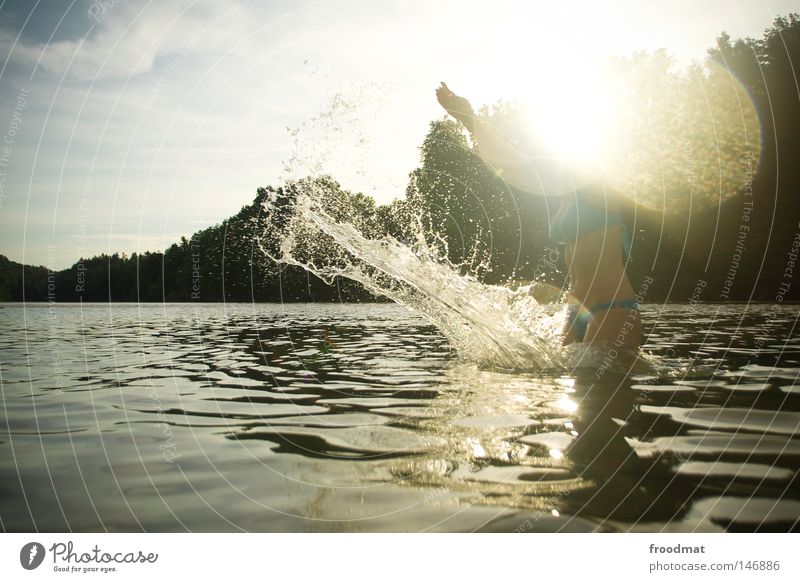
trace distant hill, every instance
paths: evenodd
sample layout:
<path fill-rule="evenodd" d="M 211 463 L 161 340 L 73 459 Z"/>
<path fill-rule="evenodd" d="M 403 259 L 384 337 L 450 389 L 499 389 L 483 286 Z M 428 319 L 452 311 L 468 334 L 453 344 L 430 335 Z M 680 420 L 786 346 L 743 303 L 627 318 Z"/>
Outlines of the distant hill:
<path fill-rule="evenodd" d="M 47 301 L 47 283 L 49 271 L 45 266 L 29 266 L 9 260 L 6 256 L 0 254 L 0 301 L 21 301 L 23 297 L 30 301 Z"/>
<path fill-rule="evenodd" d="M 255 242 L 261 211 L 261 202 L 270 188 L 261 188 L 251 204 L 244 207 L 235 215 L 219 224 L 194 233 L 189 239 L 184 237 L 163 252 L 102 255 L 80 259 L 69 268 L 51 273 L 46 267 L 21 265 L 0 254 L 0 301 L 23 301 L 96 302 L 113 301 L 166 302 L 333 301 L 371 301 L 380 300 L 355 283 L 345 280 L 329 285 L 300 268 L 273 265 L 262 253 Z"/>

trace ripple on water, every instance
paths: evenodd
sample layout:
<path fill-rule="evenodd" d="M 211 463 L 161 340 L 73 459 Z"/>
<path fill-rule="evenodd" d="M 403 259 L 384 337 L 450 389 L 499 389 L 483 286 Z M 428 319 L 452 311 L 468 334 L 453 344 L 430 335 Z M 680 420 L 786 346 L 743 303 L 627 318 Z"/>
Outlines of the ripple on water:
<path fill-rule="evenodd" d="M 692 393 L 697 391 L 697 387 L 690 385 L 675 385 L 671 384 L 661 385 L 639 384 L 631 385 L 631 390 L 636 390 L 644 392 L 660 392 L 667 393 L 688 392 Z"/>
<path fill-rule="evenodd" d="M 312 416 L 329 413 L 329 409 L 321 406 L 273 403 L 263 405 L 245 402 L 234 402 L 230 400 L 193 400 L 189 409 L 175 408 L 164 410 L 163 413 L 168 415 L 199 416 L 213 416 L 221 418 L 255 419 L 260 418 L 270 418 L 288 416 L 308 415 Z"/>
<path fill-rule="evenodd" d="M 371 408 L 372 412 L 384 415 L 393 416 L 413 418 L 440 418 L 444 416 L 443 410 L 421 406 L 392 406 L 394 407 L 376 408 Z"/>
<path fill-rule="evenodd" d="M 800 369 L 796 368 L 790 368 L 775 366 L 768 366 L 757 364 L 748 364 L 740 369 L 727 372 L 723 375 L 734 378 L 759 378 L 780 379 L 797 380 L 800 373 Z"/>
<path fill-rule="evenodd" d="M 278 446 L 306 456 L 330 458 L 388 458 L 427 453 L 436 448 L 444 446 L 445 440 L 439 437 L 422 435 L 413 431 L 387 426 L 366 425 L 354 428 L 350 427 L 328 429 L 324 428 L 284 427 L 235 432 L 230 437 L 240 439 L 257 439 L 275 442 Z"/>
<path fill-rule="evenodd" d="M 527 483 L 544 481 L 548 482 L 569 480 L 574 478 L 569 470 L 560 468 L 514 466 L 498 466 L 488 465 L 475 470 L 462 466 L 451 473 L 450 477 L 457 480 L 487 483 L 497 483 L 517 485 L 523 485 Z"/>
<path fill-rule="evenodd" d="M 800 434 L 800 413 L 781 411 L 769 411 L 765 410 L 709 407 L 688 409 L 675 407 L 663 407 L 648 405 L 642 405 L 640 410 L 644 413 L 670 416 L 675 422 L 712 429 L 730 429 L 789 435 Z"/>
<path fill-rule="evenodd" d="M 519 442 L 530 446 L 537 446 L 549 449 L 565 450 L 573 443 L 576 437 L 565 433 L 557 432 L 546 432 L 523 436 L 518 439 Z"/>
<path fill-rule="evenodd" d="M 800 517 L 800 501 L 789 499 L 776 499 L 760 497 L 745 497 L 723 496 L 702 499 L 694 504 L 686 518 L 685 522 L 709 522 L 729 527 L 733 525 L 742 527 L 748 531 L 753 529 L 787 531 L 796 527 Z"/>
<path fill-rule="evenodd" d="M 793 478 L 795 474 L 793 470 L 776 466 L 763 464 L 726 462 L 717 461 L 713 462 L 691 461 L 682 463 L 674 468 L 674 472 L 681 475 L 704 478 L 727 477 L 733 477 L 737 479 L 762 480 L 772 480 L 785 481 Z"/>
<path fill-rule="evenodd" d="M 321 405 L 328 405 L 340 407 L 343 406 L 371 409 L 376 408 L 385 408 L 398 406 L 424 406 L 426 401 L 419 399 L 398 398 L 390 397 L 377 397 L 358 397 L 326 398 L 320 399 L 316 402 Z"/>
<path fill-rule="evenodd" d="M 717 433 L 700 435 L 657 437 L 647 441 L 642 441 L 632 437 L 624 438 L 640 458 L 651 458 L 663 453 L 697 456 L 717 456 L 729 454 L 751 455 L 755 457 L 766 456 L 800 455 L 800 440 L 778 436 L 770 436 L 743 434 L 722 434 Z"/>
<path fill-rule="evenodd" d="M 454 426 L 471 427 L 501 428 L 518 427 L 524 427 L 541 425 L 541 421 L 535 420 L 523 415 L 496 415 L 492 416 L 475 416 L 463 418 L 457 418 L 451 422 Z"/>

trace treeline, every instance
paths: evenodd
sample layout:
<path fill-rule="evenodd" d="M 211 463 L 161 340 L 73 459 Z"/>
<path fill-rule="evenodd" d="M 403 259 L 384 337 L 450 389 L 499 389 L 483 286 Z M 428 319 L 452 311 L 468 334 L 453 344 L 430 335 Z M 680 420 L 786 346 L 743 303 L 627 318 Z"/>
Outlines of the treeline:
<path fill-rule="evenodd" d="M 280 220 L 281 213 L 265 214 L 262 204 L 266 198 L 292 199 L 288 190 L 310 184 L 323 189 L 343 218 L 357 225 L 371 238 L 390 235 L 411 245 L 420 231 L 453 264 L 491 284 L 536 280 L 560 288 L 564 283 L 565 265 L 547 235 L 548 218 L 560 201 L 517 191 L 489 170 L 476 154 L 462 127 L 450 120 L 434 121 L 421 147 L 420 167 L 411 173 L 405 197 L 379 207 L 371 197 L 346 191 L 328 176 L 284 185 L 284 189 L 259 188 L 253 202 L 219 225 L 204 229 L 160 252 L 82 258 L 68 269 L 50 274 L 45 267 L 25 267 L 0 256 L 0 301 L 31 301 L 361 301 L 377 299 L 355 283 L 339 278 L 331 286 L 300 268 L 274 264 L 265 257 L 259 245 L 277 242 L 263 239 L 267 220 Z M 800 300 L 800 281 L 793 282 L 796 254 L 800 245 L 800 164 L 800 93 L 797 82 L 800 59 L 800 18 L 794 14 L 777 19 L 761 38 L 732 39 L 724 33 L 709 52 L 705 67 L 720 66 L 733 73 L 746 89 L 761 120 L 761 160 L 753 160 L 753 173 L 732 196 L 675 217 L 630 206 L 626 220 L 635 237 L 628 270 L 634 285 L 652 278 L 647 297 L 649 301 Z M 501 103 L 480 113 L 487 121 L 513 135 L 519 126 L 514 107 Z M 698 94 L 716 89 L 714 75 L 695 70 Z M 647 58 L 665 68 L 670 64 L 663 53 L 633 56 L 631 62 Z"/>
<path fill-rule="evenodd" d="M 263 229 L 263 201 L 272 189 L 260 188 L 253 202 L 222 223 L 196 232 L 188 239 L 184 237 L 163 252 L 102 255 L 80 260 L 67 269 L 52 273 L 45 267 L 24 266 L 0 255 L 0 301 L 54 301 L 73 302 L 136 301 L 140 302 L 303 301 L 359 301 L 376 299 L 359 285 L 347 280 L 338 280 L 334 286 L 327 284 L 298 267 L 276 265 L 267 260 L 258 246 L 258 239 Z M 366 197 L 341 191 L 344 196 L 362 199 Z"/>
<path fill-rule="evenodd" d="M 655 235 L 660 232 L 656 217 L 651 217 L 640 237 L 649 237 L 637 252 L 638 261 L 633 270 L 640 276 L 651 270 L 647 262 L 657 257 L 652 269 L 659 287 L 659 295 L 680 299 L 691 297 L 701 282 L 706 284 L 700 298 L 709 301 L 732 300 L 753 300 L 776 301 L 800 299 L 800 272 L 795 265 L 800 239 L 800 134 L 800 92 L 797 82 L 800 64 L 800 18 L 796 13 L 785 17 L 779 17 L 760 39 L 750 38 L 735 40 L 723 33 L 709 52 L 709 60 L 725 67 L 743 84 L 755 105 L 761 125 L 761 161 L 754 160 L 752 182 L 744 184 L 736 196 L 721 204 L 693 214 L 690 221 L 675 225 L 660 242 Z M 655 253 L 658 243 L 663 245 L 660 252 Z M 664 289 L 674 281 L 673 289 Z"/>

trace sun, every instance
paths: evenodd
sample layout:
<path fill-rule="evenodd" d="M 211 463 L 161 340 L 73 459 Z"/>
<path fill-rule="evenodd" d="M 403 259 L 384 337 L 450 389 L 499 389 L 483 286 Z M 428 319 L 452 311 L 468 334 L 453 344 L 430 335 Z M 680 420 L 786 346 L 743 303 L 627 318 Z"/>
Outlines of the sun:
<path fill-rule="evenodd" d="M 530 121 L 532 131 L 544 146 L 567 164 L 581 171 L 603 171 L 610 164 L 619 148 L 622 137 L 623 113 L 623 89 L 619 78 L 600 62 L 583 58 L 568 63 L 561 60 L 556 66 L 547 66 L 535 76 L 537 83 L 531 86 L 522 104 Z"/>

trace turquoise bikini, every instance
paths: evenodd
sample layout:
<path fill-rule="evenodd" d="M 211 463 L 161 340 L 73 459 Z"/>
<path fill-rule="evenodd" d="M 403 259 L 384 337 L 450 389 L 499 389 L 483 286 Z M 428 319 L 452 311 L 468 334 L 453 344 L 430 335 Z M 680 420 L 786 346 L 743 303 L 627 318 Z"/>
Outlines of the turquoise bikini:
<path fill-rule="evenodd" d="M 606 229 L 613 226 L 621 225 L 623 254 L 627 257 L 630 251 L 631 241 L 627 228 L 623 222 L 621 215 L 600 208 L 588 201 L 580 192 L 576 192 L 570 204 L 566 206 L 562 206 L 552 219 L 549 226 L 549 238 L 555 242 L 562 243 L 576 240 L 589 232 L 600 229 Z"/>
<path fill-rule="evenodd" d="M 621 241 L 624 257 L 628 257 L 630 251 L 631 241 L 629 233 L 619 214 L 607 211 L 598 207 L 585 199 L 581 192 L 576 192 L 570 204 L 561 207 L 550 222 L 549 229 L 549 236 L 554 242 L 563 243 L 576 240 L 588 233 L 600 229 L 606 229 L 613 226 L 620 225 L 621 229 Z M 608 303 L 592 305 L 587 309 L 580 305 L 570 305 L 566 328 L 572 328 L 575 332 L 577 341 L 584 341 L 588 325 L 594 314 L 616 308 L 640 309 L 635 299 L 625 299 Z"/>

